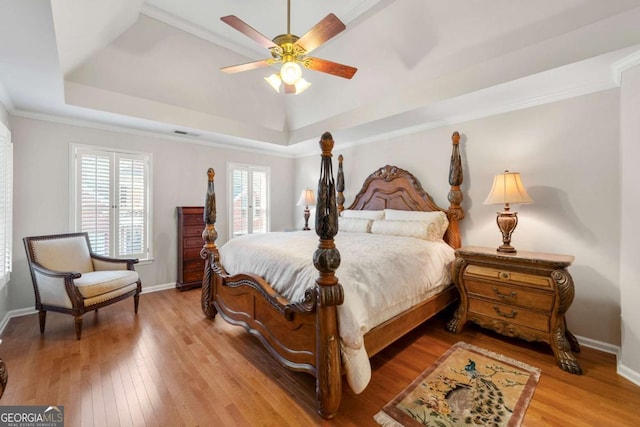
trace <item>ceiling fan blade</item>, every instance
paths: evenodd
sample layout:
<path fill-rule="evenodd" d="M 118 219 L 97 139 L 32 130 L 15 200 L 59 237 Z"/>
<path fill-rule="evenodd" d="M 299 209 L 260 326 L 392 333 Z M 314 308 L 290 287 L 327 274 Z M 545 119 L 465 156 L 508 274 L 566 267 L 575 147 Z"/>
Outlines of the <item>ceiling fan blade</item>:
<path fill-rule="evenodd" d="M 262 46 L 268 49 L 274 48 L 278 46 L 274 42 L 237 17 L 233 15 L 230 15 L 219 18 L 224 22 L 245 35 L 255 41 Z"/>
<path fill-rule="evenodd" d="M 272 64 L 277 61 L 270 59 L 266 59 L 264 60 L 256 61 L 237 65 L 225 67 L 221 68 L 220 70 L 226 73 L 231 74 L 251 70 L 268 66 Z"/>
<path fill-rule="evenodd" d="M 295 44 L 301 47 L 308 53 L 315 49 L 322 44 L 346 29 L 346 25 L 332 13 L 330 13 L 320 21 L 298 40 Z"/>
<path fill-rule="evenodd" d="M 357 70 L 357 68 L 314 57 L 306 57 L 303 63 L 305 67 L 313 70 L 322 72 L 349 79 L 353 77 Z"/>

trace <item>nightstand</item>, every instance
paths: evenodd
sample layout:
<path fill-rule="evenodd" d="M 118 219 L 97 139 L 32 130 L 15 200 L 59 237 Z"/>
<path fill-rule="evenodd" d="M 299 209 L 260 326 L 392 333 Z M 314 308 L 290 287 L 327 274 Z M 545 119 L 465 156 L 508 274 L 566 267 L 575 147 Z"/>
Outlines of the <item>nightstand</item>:
<path fill-rule="evenodd" d="M 543 341 L 550 345 L 561 369 L 574 374 L 581 374 L 582 370 L 572 352 L 579 352 L 580 348 L 576 339 L 567 328 L 565 314 L 574 298 L 574 286 L 572 278 L 566 269 L 573 263 L 574 256 L 520 251 L 514 254 L 500 253 L 495 248 L 477 247 L 464 247 L 456 250 L 456 258 L 452 265 L 452 276 L 460 294 L 460 304 L 447 328 L 450 332 L 459 333 L 467 321 L 471 321 L 481 326 L 507 336 L 520 338 L 530 341 Z"/>

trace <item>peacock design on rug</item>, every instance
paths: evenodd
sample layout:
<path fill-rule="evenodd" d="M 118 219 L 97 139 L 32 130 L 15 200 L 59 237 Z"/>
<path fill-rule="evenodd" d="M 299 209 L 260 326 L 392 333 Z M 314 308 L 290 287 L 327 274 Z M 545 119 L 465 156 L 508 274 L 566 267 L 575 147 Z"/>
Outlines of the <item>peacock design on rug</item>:
<path fill-rule="evenodd" d="M 439 375 L 437 381 L 421 384 L 428 389 L 427 398 L 421 397 L 414 403 L 420 406 L 428 408 L 427 412 L 432 418 L 436 416 L 437 420 L 429 420 L 425 413 L 421 414 L 409 411 L 412 418 L 426 426 L 450 427 L 461 426 L 474 426 L 501 427 L 507 424 L 514 410 L 507 404 L 501 387 L 511 387 L 523 384 L 517 381 L 501 379 L 499 386 L 492 378 L 499 373 L 512 372 L 499 365 L 484 365 L 482 374 L 476 368 L 476 361 L 469 359 L 463 370 L 457 369 L 452 369 L 453 376 Z"/>
<path fill-rule="evenodd" d="M 444 398 L 450 409 L 450 417 L 463 421 L 463 424 L 471 425 L 494 426 L 500 426 L 504 420 L 507 412 L 511 413 L 513 410 L 505 405 L 503 393 L 497 385 L 489 378 L 480 374 L 476 369 L 476 363 L 470 358 L 464 368 L 465 373 L 469 376 L 470 382 L 466 384 L 457 382 L 451 390 L 446 393 Z"/>

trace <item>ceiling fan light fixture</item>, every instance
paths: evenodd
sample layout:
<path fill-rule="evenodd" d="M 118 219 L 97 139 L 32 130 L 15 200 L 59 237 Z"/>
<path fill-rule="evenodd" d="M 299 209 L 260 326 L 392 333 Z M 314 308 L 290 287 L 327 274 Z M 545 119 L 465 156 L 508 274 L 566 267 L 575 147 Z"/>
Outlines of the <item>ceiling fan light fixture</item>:
<path fill-rule="evenodd" d="M 295 84 L 296 90 L 295 94 L 299 94 L 306 90 L 310 85 L 311 87 L 311 83 L 307 82 L 304 78 L 300 78 Z"/>
<path fill-rule="evenodd" d="M 274 73 L 269 76 L 264 78 L 267 83 L 277 92 L 279 93 L 282 82 L 279 76 L 280 75 L 278 75 Z"/>
<path fill-rule="evenodd" d="M 302 71 L 300 66 L 296 62 L 288 61 L 282 65 L 280 72 L 280 76 L 282 80 L 285 84 L 295 85 L 302 77 Z"/>

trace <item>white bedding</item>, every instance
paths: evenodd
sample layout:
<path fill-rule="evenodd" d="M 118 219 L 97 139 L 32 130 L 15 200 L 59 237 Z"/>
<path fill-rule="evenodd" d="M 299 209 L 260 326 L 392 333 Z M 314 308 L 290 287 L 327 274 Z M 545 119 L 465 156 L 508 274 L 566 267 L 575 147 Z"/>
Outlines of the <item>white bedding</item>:
<path fill-rule="evenodd" d="M 434 242 L 407 237 L 344 232 L 336 234 L 335 243 L 341 255 L 341 265 L 335 273 L 344 289 L 344 304 L 338 306 L 339 330 L 342 341 L 343 362 L 348 383 L 355 393 L 360 393 L 368 384 L 371 374 L 370 362 L 363 344 L 363 335 L 374 327 L 433 295 L 450 283 L 449 264 L 454 258 L 454 250 L 442 240 Z M 306 289 L 314 284 L 319 274 L 312 263 L 312 256 L 318 245 L 318 236 L 310 231 L 299 231 L 247 235 L 235 238 L 223 245 L 220 251 L 220 259 L 226 271 L 230 274 L 250 272 L 264 277 L 278 293 L 291 301 L 303 300 Z"/>

